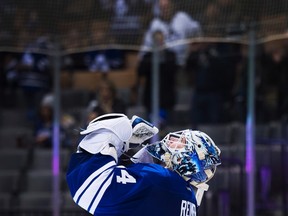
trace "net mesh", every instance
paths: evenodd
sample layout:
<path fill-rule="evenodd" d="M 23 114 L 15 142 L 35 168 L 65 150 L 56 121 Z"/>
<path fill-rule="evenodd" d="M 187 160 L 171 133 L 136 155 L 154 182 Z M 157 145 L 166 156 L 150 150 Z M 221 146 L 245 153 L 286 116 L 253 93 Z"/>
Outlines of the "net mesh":
<path fill-rule="evenodd" d="M 243 43 L 247 42 L 247 33 L 252 24 L 256 31 L 256 36 L 258 41 L 266 41 L 286 37 L 287 25 L 288 1 L 284 0 L 271 1 L 267 0 L 246 0 L 242 1 L 228 0 L 220 0 L 216 1 L 208 0 L 195 1 L 187 0 L 174 0 L 170 9 L 163 10 L 159 4 L 159 1 L 147 0 L 87 0 L 83 1 L 75 0 L 44 1 L 38 0 L 2 0 L 0 7 L 0 21 L 1 25 L 0 36 L 0 46 L 3 51 L 21 51 L 34 41 L 42 42 L 46 40 L 57 42 L 60 46 L 63 52 L 77 52 L 86 51 L 90 49 L 97 49 L 106 48 L 110 46 L 126 49 L 134 49 L 138 50 L 143 42 L 143 38 L 153 19 L 168 15 L 172 9 L 172 14 L 181 11 L 185 12 L 194 20 L 198 22 L 201 28 L 201 34 L 195 34 L 185 38 L 180 43 L 187 43 L 195 41 L 205 41 L 209 40 L 222 41 L 228 41 L 233 40 Z M 47 50 L 47 47 L 36 47 L 41 51 Z"/>

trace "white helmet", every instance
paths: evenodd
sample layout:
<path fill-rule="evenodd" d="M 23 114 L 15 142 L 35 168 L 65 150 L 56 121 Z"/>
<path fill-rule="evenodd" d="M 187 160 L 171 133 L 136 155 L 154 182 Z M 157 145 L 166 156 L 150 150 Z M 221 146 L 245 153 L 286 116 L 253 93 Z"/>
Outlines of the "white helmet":
<path fill-rule="evenodd" d="M 146 146 L 146 149 L 152 156 L 165 163 L 167 167 L 175 171 L 181 175 L 184 179 L 188 181 L 193 185 L 197 187 L 197 185 L 204 183 L 210 180 L 213 176 L 216 170 L 216 166 L 221 164 L 220 157 L 220 150 L 215 144 L 211 138 L 206 134 L 200 131 L 192 130 L 189 129 L 171 133 L 170 133 L 163 138 L 162 140 L 153 144 Z"/>

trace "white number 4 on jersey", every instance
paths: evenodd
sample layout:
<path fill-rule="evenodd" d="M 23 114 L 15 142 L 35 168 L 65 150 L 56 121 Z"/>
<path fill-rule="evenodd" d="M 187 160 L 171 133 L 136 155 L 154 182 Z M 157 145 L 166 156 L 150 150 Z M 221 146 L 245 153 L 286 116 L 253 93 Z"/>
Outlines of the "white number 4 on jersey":
<path fill-rule="evenodd" d="M 123 183 L 121 184 L 132 183 L 136 183 L 136 179 L 132 176 L 125 170 L 121 169 L 121 176 L 116 176 L 117 183 Z"/>

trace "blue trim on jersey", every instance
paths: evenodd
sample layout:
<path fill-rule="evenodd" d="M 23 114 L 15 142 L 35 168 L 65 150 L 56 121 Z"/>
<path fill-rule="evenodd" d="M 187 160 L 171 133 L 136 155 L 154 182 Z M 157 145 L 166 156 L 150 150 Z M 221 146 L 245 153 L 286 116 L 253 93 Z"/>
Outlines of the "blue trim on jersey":
<path fill-rule="evenodd" d="M 107 164 L 111 163 L 111 166 L 109 166 L 103 170 L 103 171 L 116 165 L 116 162 L 113 157 L 107 156 L 109 157 L 98 154 L 96 158 L 95 155 L 87 153 L 74 153 L 71 157 L 68 168 L 66 178 L 72 197 L 74 197 L 76 193 L 80 188 L 80 187 L 88 178 L 90 176 L 98 170 Z"/>
<path fill-rule="evenodd" d="M 95 201 L 96 198 L 100 192 L 103 186 L 107 181 L 109 178 L 110 180 L 110 178 L 113 173 L 112 171 L 108 176 L 105 181 L 103 181 L 98 190 L 94 196 L 88 208 L 89 213 L 90 211 L 90 210 Z"/>
<path fill-rule="evenodd" d="M 85 188 L 82 192 L 78 197 L 77 201 L 75 202 L 78 204 L 80 199 L 81 199 L 82 196 L 93 182 L 103 173 L 99 173 L 99 174 L 95 176 Z M 114 166 L 108 167 L 108 168 L 104 170 L 104 172 L 108 170 L 109 169 L 111 169 L 117 166 L 115 164 Z M 111 173 L 107 178 L 110 176 L 111 176 L 112 172 Z M 105 183 L 107 180 L 107 179 L 103 182 Z M 101 188 L 103 184 L 104 183 L 102 183 Z M 97 169 L 96 173 L 98 171 Z"/>

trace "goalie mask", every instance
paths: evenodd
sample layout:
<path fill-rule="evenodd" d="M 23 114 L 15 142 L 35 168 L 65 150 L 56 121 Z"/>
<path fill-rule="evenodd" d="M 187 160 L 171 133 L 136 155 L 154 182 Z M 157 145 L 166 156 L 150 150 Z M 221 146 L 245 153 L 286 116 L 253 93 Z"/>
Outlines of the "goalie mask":
<path fill-rule="evenodd" d="M 206 134 L 200 131 L 195 131 L 187 129 L 181 131 L 170 133 L 167 135 L 159 142 L 146 146 L 146 149 L 152 156 L 165 163 L 167 168 L 170 168 L 178 173 L 186 180 L 196 187 L 200 184 L 209 181 L 213 176 L 216 170 L 216 166 L 221 164 L 220 157 L 220 151 L 211 138 Z"/>

